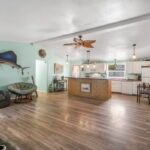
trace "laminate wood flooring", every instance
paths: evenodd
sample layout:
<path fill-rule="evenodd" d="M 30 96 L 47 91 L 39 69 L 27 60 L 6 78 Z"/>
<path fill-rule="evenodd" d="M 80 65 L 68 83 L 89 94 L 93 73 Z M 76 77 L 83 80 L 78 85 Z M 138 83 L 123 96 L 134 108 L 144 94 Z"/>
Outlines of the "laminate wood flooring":
<path fill-rule="evenodd" d="M 67 93 L 53 93 L 49 94 L 43 93 L 39 93 L 38 99 L 32 101 L 27 103 L 13 104 L 9 107 L 0 110 L 0 138 L 7 140 L 17 147 L 21 150 L 150 150 L 150 107 L 147 100 L 143 99 L 140 104 L 136 104 L 136 97 L 118 94 L 113 94 L 111 99 L 106 101 L 102 101 L 91 99 L 68 96 Z"/>

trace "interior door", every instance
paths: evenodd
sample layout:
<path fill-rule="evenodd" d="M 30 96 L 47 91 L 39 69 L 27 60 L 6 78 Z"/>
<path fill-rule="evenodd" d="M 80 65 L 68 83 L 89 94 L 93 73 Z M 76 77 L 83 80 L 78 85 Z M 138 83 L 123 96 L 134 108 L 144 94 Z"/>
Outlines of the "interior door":
<path fill-rule="evenodd" d="M 47 71 L 47 62 L 40 60 L 36 60 L 36 81 L 37 89 L 40 91 L 47 92 L 48 88 L 48 84 Z"/>

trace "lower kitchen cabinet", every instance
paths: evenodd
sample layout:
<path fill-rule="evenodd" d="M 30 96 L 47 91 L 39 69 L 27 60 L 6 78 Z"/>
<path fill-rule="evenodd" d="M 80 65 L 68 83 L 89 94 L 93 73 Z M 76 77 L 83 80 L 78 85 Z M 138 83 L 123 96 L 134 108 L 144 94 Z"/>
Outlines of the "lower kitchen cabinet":
<path fill-rule="evenodd" d="M 125 81 L 123 81 L 121 85 L 121 93 L 126 94 L 128 94 L 132 95 L 133 91 L 133 82 Z"/>
<path fill-rule="evenodd" d="M 134 81 L 136 82 L 132 81 L 112 81 L 112 92 L 122 93 L 123 94 L 136 95 L 137 93 L 137 85 L 141 83 L 142 82 Z"/>
<path fill-rule="evenodd" d="M 140 82 L 133 82 L 133 93 L 131 94 L 136 95 L 137 93 L 137 88 L 138 84 L 142 83 Z"/>
<path fill-rule="evenodd" d="M 112 81 L 112 92 L 122 93 L 121 92 L 121 81 Z"/>

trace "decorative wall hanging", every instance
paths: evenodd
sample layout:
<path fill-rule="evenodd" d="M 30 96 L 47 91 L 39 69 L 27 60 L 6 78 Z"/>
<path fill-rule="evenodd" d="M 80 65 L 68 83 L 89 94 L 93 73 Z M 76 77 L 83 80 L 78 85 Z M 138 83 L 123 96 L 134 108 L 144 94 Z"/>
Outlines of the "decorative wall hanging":
<path fill-rule="evenodd" d="M 39 51 L 39 55 L 41 58 L 45 58 L 46 56 L 46 51 L 44 49 L 40 49 Z"/>
<path fill-rule="evenodd" d="M 12 51 L 5 51 L 7 52 L 0 53 L 0 63 L 11 65 L 13 67 L 15 67 L 20 68 L 21 66 L 17 64 L 17 58 L 16 54 Z"/>
<path fill-rule="evenodd" d="M 91 84 L 89 83 L 81 83 L 81 92 L 83 92 L 90 93 L 91 91 Z"/>
<path fill-rule="evenodd" d="M 9 65 L 13 67 L 14 68 L 22 69 L 21 70 L 23 76 L 24 73 L 24 69 L 31 68 L 29 67 L 22 67 L 22 66 L 17 64 L 17 55 L 12 51 L 8 51 L 0 53 L 0 63 Z"/>
<path fill-rule="evenodd" d="M 54 73 L 57 74 L 63 74 L 64 65 L 55 63 L 54 66 Z"/>

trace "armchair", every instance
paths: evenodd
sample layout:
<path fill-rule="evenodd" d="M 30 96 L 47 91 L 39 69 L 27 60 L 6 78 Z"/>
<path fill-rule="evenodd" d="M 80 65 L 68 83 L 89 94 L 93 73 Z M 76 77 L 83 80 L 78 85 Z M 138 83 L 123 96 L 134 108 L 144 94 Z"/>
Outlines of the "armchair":
<path fill-rule="evenodd" d="M 6 107 L 10 105 L 10 96 L 8 92 L 3 92 L 5 91 L 0 90 L 0 108 L 2 108 Z"/>

